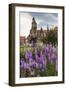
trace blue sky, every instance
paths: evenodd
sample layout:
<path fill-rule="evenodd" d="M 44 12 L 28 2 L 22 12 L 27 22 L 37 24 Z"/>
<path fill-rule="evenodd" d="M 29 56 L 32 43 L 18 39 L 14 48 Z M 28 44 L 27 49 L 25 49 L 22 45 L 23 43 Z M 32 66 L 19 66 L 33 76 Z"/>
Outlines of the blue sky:
<path fill-rule="evenodd" d="M 48 24 L 49 28 L 55 26 L 57 26 L 58 22 L 58 14 L 56 13 L 37 13 L 31 12 L 30 15 L 36 19 L 37 23 L 38 21 L 37 20 L 39 20 L 41 22 L 39 23 L 38 24 L 38 28 L 42 27 L 45 28 Z"/>
<path fill-rule="evenodd" d="M 54 28 L 52 27 L 58 26 L 58 14 L 56 13 L 45 13 L 31 12 L 20 12 L 20 35 L 25 36 L 27 37 L 29 34 L 31 28 L 32 18 L 34 17 L 36 21 L 37 25 L 37 29 L 39 30 L 42 26 L 43 30 L 45 30 L 47 29 L 47 24 L 49 28 Z"/>

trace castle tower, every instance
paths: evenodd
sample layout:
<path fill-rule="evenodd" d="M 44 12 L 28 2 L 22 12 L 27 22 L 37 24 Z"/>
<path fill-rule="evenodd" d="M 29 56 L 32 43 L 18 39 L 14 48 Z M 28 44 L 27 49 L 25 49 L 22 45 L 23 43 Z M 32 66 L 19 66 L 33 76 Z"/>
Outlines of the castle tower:
<path fill-rule="evenodd" d="M 32 26 L 30 32 L 30 34 L 32 46 L 35 46 L 37 41 L 37 24 L 34 17 L 33 16 L 32 22 Z"/>
<path fill-rule="evenodd" d="M 43 30 L 41 26 L 40 32 L 40 36 L 43 37 Z"/>
<path fill-rule="evenodd" d="M 34 17 L 33 16 L 32 23 L 32 29 L 35 30 L 37 29 L 37 24 Z"/>
<path fill-rule="evenodd" d="M 30 36 L 34 38 L 36 38 L 37 32 L 37 24 L 34 17 L 33 16 L 32 22 L 32 26 L 30 32 Z"/>

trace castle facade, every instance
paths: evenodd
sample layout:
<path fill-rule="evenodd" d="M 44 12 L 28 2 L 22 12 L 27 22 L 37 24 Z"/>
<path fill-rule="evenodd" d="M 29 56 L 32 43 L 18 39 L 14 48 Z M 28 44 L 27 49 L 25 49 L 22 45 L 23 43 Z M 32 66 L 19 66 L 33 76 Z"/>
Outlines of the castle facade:
<path fill-rule="evenodd" d="M 41 26 L 40 30 L 37 29 L 37 24 L 35 18 L 33 17 L 32 21 L 32 25 L 29 36 L 27 38 L 29 43 L 34 41 L 35 42 L 39 42 L 42 38 L 46 37 L 49 31 L 48 25 L 47 28 L 46 30 L 43 30 Z M 57 27 L 55 27 L 54 30 L 57 31 Z"/>

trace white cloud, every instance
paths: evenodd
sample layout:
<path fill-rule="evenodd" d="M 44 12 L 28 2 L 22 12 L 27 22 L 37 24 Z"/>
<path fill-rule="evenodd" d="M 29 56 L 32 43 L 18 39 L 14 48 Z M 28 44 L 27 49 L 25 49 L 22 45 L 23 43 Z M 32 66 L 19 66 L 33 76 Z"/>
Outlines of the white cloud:
<path fill-rule="evenodd" d="M 52 14 L 50 14 L 49 17 L 53 18 L 51 19 L 57 22 L 58 18 L 59 17 L 56 17 Z"/>
<path fill-rule="evenodd" d="M 43 23 L 53 26 L 54 25 L 55 27 L 58 23 L 58 17 L 54 16 L 54 14 L 47 13 L 49 14 L 44 14 L 44 18 L 43 16 L 44 20 L 43 18 Z"/>
<path fill-rule="evenodd" d="M 41 23 L 42 22 L 44 21 L 41 19 L 36 19 L 36 21 L 37 25 Z"/>
<path fill-rule="evenodd" d="M 26 36 L 26 38 L 29 34 L 31 27 L 32 20 L 32 16 L 28 13 L 21 13 L 20 16 L 20 36 Z"/>
<path fill-rule="evenodd" d="M 48 18 L 54 21 L 57 21 L 57 17 L 55 16 L 53 15 L 55 14 L 51 14 L 49 13 L 45 15 L 45 19 L 46 18 L 50 17 Z"/>
<path fill-rule="evenodd" d="M 36 21 L 37 25 L 37 29 L 40 30 L 41 28 L 41 27 L 46 30 L 47 28 L 46 24 L 46 20 L 45 19 L 41 19 L 37 18 Z M 42 23 L 46 25 L 44 25 L 40 24 Z"/>
<path fill-rule="evenodd" d="M 20 15 L 20 36 L 25 36 L 26 38 L 29 34 L 31 28 L 32 20 L 33 16 L 29 13 L 23 13 L 23 11 Z M 57 18 L 58 17 L 56 17 L 51 14 L 47 14 L 43 16 L 45 17 L 43 18 L 35 18 L 37 25 L 37 29 L 39 30 L 42 26 L 43 29 L 47 29 L 47 25 L 49 25 L 49 28 L 51 28 L 55 26 L 57 26 L 58 23 Z M 49 16 L 49 21 L 48 19 Z"/>

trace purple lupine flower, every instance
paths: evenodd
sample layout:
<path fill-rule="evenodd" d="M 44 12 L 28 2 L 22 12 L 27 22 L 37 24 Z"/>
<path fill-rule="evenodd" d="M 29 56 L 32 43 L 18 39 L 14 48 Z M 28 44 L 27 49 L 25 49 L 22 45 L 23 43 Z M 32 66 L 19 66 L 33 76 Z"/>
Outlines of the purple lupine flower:
<path fill-rule="evenodd" d="M 53 52 L 53 48 L 51 43 L 49 44 L 47 44 L 46 49 L 47 53 L 52 53 Z"/>
<path fill-rule="evenodd" d="M 41 63 L 42 63 L 43 66 L 44 64 L 44 60 L 43 59 Z"/>
<path fill-rule="evenodd" d="M 51 57 L 52 60 L 56 60 L 57 58 L 57 56 L 53 53 Z"/>
<path fill-rule="evenodd" d="M 36 62 L 32 61 L 30 63 L 29 61 L 29 65 L 31 68 L 35 67 L 35 63 Z"/>
<path fill-rule="evenodd" d="M 38 51 L 39 50 L 35 49 L 35 55 L 33 58 L 32 53 L 31 51 L 26 51 L 24 59 L 27 59 L 25 60 L 20 60 L 20 67 L 23 69 L 28 69 L 30 72 L 31 73 L 33 74 L 30 74 L 34 76 L 36 72 L 35 73 L 35 69 L 38 69 L 39 71 L 43 71 L 47 69 L 46 65 L 47 67 L 47 56 L 50 63 L 51 64 L 53 64 L 55 60 L 56 64 L 56 67 L 55 65 L 56 72 L 58 69 L 58 65 L 57 56 L 57 52 L 56 48 L 53 48 L 51 43 L 49 44 L 46 45 L 48 46 L 44 46 L 44 47 L 40 52 L 38 55 Z M 28 63 L 27 61 L 28 59 Z"/>
<path fill-rule="evenodd" d="M 34 68 L 38 68 L 38 63 L 35 61 L 33 61 L 33 66 Z"/>
<path fill-rule="evenodd" d="M 43 57 L 43 60 L 46 61 L 46 55 L 44 53 Z"/>
<path fill-rule="evenodd" d="M 40 61 L 44 60 L 43 59 L 43 55 L 41 50 L 40 55 Z"/>
<path fill-rule="evenodd" d="M 31 69 L 28 63 L 24 62 L 23 62 L 21 66 L 23 69 L 28 69 L 30 72 Z M 23 65 L 23 66 L 22 67 L 22 65 Z"/>
<path fill-rule="evenodd" d="M 32 52 L 30 50 L 29 54 L 29 58 L 32 58 Z"/>
<path fill-rule="evenodd" d="M 46 68 L 46 61 L 42 60 L 42 63 L 40 63 L 40 65 L 42 68 Z M 42 65 L 41 64 L 42 64 Z"/>
<path fill-rule="evenodd" d="M 32 58 L 29 58 L 29 63 L 30 63 L 34 60 Z"/>
<path fill-rule="evenodd" d="M 33 61 L 32 66 L 34 68 L 38 69 L 39 67 L 38 63 L 35 61 Z"/>
<path fill-rule="evenodd" d="M 24 64 L 23 68 L 26 69 L 27 65 L 25 61 Z"/>
<path fill-rule="evenodd" d="M 40 70 L 41 68 L 42 70 L 43 66 L 40 62 L 39 67 Z"/>
<path fill-rule="evenodd" d="M 43 58 L 42 63 L 44 68 L 46 68 L 47 60 L 46 59 L 46 55 L 44 55 Z"/>
<path fill-rule="evenodd" d="M 36 62 L 32 61 L 32 67 L 35 68 L 35 63 Z"/>
<path fill-rule="evenodd" d="M 26 64 L 26 69 L 29 69 L 27 70 L 31 71 L 30 65 L 27 63 Z"/>
<path fill-rule="evenodd" d="M 33 65 L 33 59 L 30 60 L 29 58 L 29 66 L 32 67 Z"/>
<path fill-rule="evenodd" d="M 38 53 L 36 48 L 35 53 L 35 58 L 37 62 L 38 60 Z"/>
<path fill-rule="evenodd" d="M 29 52 L 29 63 L 31 63 L 33 59 L 32 56 L 32 52 Z"/>
<path fill-rule="evenodd" d="M 50 45 L 49 52 L 52 53 L 53 53 L 53 48 L 51 44 Z"/>
<path fill-rule="evenodd" d="M 29 53 L 30 52 L 26 51 L 25 56 L 26 59 L 29 59 Z"/>
<path fill-rule="evenodd" d="M 32 67 L 38 69 L 39 67 L 38 63 L 35 61 L 32 62 Z"/>
<path fill-rule="evenodd" d="M 36 61 L 36 69 L 40 68 L 39 67 L 38 63 Z"/>
<path fill-rule="evenodd" d="M 31 67 L 32 66 L 32 62 L 29 62 L 29 66 Z"/>
<path fill-rule="evenodd" d="M 20 62 L 20 67 L 23 68 L 24 68 L 24 61 L 22 59 Z"/>

